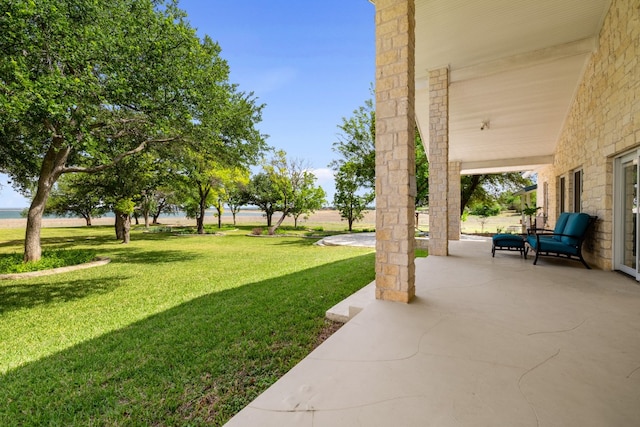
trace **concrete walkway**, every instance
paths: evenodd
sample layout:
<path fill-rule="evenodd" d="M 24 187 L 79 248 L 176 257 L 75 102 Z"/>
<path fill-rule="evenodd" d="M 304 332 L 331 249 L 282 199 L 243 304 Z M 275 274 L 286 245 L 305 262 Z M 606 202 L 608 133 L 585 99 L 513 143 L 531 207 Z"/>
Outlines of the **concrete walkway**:
<path fill-rule="evenodd" d="M 584 269 L 579 263 L 542 259 L 537 266 L 513 253 L 503 252 L 491 258 L 489 241 L 451 242 L 451 257 L 429 257 L 417 260 L 417 296 L 410 305 L 369 299 L 362 311 L 294 368 L 229 422 L 229 426 L 496 426 L 640 426 L 640 286 L 633 280 L 616 273 Z"/>

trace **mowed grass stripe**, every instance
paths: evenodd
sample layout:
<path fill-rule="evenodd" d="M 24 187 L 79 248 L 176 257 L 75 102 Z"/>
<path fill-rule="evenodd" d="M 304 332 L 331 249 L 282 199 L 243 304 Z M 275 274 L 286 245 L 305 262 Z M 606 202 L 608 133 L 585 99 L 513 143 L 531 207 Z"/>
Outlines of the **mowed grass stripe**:
<path fill-rule="evenodd" d="M 374 258 L 371 249 L 313 246 L 313 240 L 298 238 L 248 238 L 244 229 L 224 236 L 174 236 L 168 233 L 144 233 L 137 229 L 129 246 L 111 240 L 112 229 L 106 228 L 44 229 L 43 238 L 52 247 L 91 248 L 113 260 L 109 265 L 55 276 L 0 282 L 0 364 L 2 371 L 0 394 L 0 425 L 130 425 L 221 424 L 308 354 L 323 326 L 325 310 L 374 279 Z M 20 250 L 15 244 L 0 243 L 0 251 L 6 253 Z"/>

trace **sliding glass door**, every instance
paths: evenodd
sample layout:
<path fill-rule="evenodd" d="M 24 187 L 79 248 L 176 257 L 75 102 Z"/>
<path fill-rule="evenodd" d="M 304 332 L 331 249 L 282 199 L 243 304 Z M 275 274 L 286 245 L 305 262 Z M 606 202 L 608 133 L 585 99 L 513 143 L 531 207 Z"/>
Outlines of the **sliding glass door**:
<path fill-rule="evenodd" d="M 638 223 L 639 219 L 638 204 L 638 184 L 640 152 L 635 151 L 625 156 L 616 159 L 615 170 L 615 206 L 614 231 L 615 235 L 614 260 L 614 268 L 632 276 L 640 280 L 638 252 Z"/>

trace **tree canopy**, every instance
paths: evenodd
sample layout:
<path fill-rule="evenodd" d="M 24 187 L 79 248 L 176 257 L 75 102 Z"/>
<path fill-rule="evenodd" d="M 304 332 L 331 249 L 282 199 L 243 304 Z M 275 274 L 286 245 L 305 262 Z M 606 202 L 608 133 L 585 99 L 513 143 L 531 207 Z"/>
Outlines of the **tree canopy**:
<path fill-rule="evenodd" d="M 262 106 L 257 106 L 252 96 L 237 91 L 237 87 L 228 82 L 229 66 L 220 56 L 220 46 L 208 37 L 198 38 L 174 0 L 114 0 L 107 2 L 88 0 L 38 0 L 28 1 L 0 0 L 0 109 L 0 171 L 10 175 L 15 186 L 23 190 L 35 188 L 29 212 L 25 244 L 25 261 L 36 260 L 41 256 L 39 236 L 42 212 L 54 183 L 64 173 L 102 171 L 152 145 L 175 142 L 192 145 L 203 152 L 214 153 L 230 163 L 252 160 L 264 146 L 263 138 L 253 125 L 260 120 Z"/>

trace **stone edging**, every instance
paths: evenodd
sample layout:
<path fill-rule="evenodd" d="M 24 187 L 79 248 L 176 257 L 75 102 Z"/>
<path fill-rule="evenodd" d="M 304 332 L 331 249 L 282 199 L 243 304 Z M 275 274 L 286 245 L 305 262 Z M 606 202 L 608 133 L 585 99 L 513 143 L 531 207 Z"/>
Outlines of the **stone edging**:
<path fill-rule="evenodd" d="M 28 272 L 22 273 L 0 274 L 0 280 L 18 279 L 25 278 L 38 277 L 62 273 L 95 267 L 108 264 L 111 260 L 110 258 L 102 257 L 98 257 L 87 263 L 77 265 L 62 267 L 52 269 Z"/>

